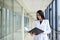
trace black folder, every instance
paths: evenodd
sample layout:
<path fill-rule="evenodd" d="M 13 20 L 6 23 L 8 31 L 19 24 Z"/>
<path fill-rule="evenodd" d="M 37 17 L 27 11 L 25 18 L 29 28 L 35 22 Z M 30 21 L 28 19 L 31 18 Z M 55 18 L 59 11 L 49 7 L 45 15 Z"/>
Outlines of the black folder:
<path fill-rule="evenodd" d="M 30 32 L 35 33 L 35 35 L 37 35 L 44 32 L 44 31 L 40 29 L 35 27 L 36 28 L 31 29 L 33 30 L 28 31 L 28 33 L 32 33 Z"/>

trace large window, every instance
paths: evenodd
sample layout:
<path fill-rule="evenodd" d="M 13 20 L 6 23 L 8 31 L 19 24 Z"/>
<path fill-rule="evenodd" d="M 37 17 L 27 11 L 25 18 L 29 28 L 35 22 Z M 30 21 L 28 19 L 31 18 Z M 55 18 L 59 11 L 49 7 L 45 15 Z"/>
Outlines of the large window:
<path fill-rule="evenodd" d="M 10 24 L 9 22 L 10 26 L 9 24 L 10 28 L 10 33 L 13 33 L 14 31 L 14 16 L 13 11 L 9 10 L 10 12 L 9 13 L 10 17 L 9 15 L 10 21 L 9 19 Z"/>
<path fill-rule="evenodd" d="M 14 40 L 15 38 L 21 40 L 22 40 L 22 31 L 21 33 L 22 29 L 21 27 L 22 19 L 22 10 L 23 8 L 20 4 L 20 2 L 19 4 L 17 0 L 0 0 L 0 39 L 3 40 Z M 27 18 L 25 17 L 25 19 L 29 19 Z M 2 10 L 1 11 L 1 9 L 2 9 Z M 28 24 L 28 23 L 27 22 L 27 24 Z M 26 25 L 25 24 L 25 26 L 26 26 Z M 14 34 L 13 35 L 13 33 L 14 33 Z"/>
<path fill-rule="evenodd" d="M 21 21 L 22 17 L 21 15 L 16 13 L 15 17 L 16 23 L 16 31 L 21 31 L 21 23 L 22 19 Z"/>
<path fill-rule="evenodd" d="M 59 6 L 60 2 L 60 0 L 57 0 L 57 31 L 58 29 L 57 36 L 57 40 L 60 40 L 60 10 L 59 12 L 60 8 L 60 4 Z"/>
<path fill-rule="evenodd" d="M 6 36 L 7 34 L 7 16 L 6 9 L 4 8 L 2 8 L 2 38 Z"/>
<path fill-rule="evenodd" d="M 29 18 L 25 16 L 24 19 L 24 27 L 29 27 Z"/>
<path fill-rule="evenodd" d="M 0 9 L 1 7 L 0 12 L 0 29 L 1 27 L 0 32 L 0 36 L 1 34 L 0 39 L 3 40 L 9 40 L 7 39 L 12 40 L 13 40 L 13 32 L 14 28 L 13 30 L 14 25 L 13 27 L 14 23 L 14 19 L 13 14 L 14 16 L 13 11 L 13 0 L 0 0 Z M 10 36 L 9 37 L 9 35 L 10 35 Z M 8 36 L 8 37 L 7 38 L 7 36 Z"/>
<path fill-rule="evenodd" d="M 49 22 L 50 22 L 50 26 L 52 30 L 51 34 L 50 34 L 50 40 L 56 40 L 55 38 L 56 38 L 56 33 L 55 33 L 55 18 L 56 16 L 55 16 L 55 1 L 53 1 L 49 4 L 48 8 L 46 9 L 46 12 L 47 14 L 44 15 L 47 17 L 47 19 L 49 19 Z M 48 16 L 48 17 L 47 17 Z"/>
<path fill-rule="evenodd" d="M 52 2 L 49 7 L 49 14 L 50 24 L 52 28 Z"/>
<path fill-rule="evenodd" d="M 55 30 L 55 1 L 53 1 L 53 27 Z"/>
<path fill-rule="evenodd" d="M 22 40 L 22 23 L 21 25 L 22 21 L 22 9 L 23 9 L 19 2 L 16 0 L 14 0 L 14 33 L 15 31 L 14 35 L 14 39 L 18 40 L 16 39 L 21 40 Z"/>
<path fill-rule="evenodd" d="M 59 3 L 56 4 L 58 4 L 57 8 L 58 6 L 57 10 L 58 14 L 57 12 L 57 19 L 58 19 L 57 21 L 58 25 L 57 23 L 59 32 L 60 30 L 60 10 L 59 12 L 60 8 L 60 4 L 59 6 L 60 2 L 60 0 L 56 1 Z"/>
<path fill-rule="evenodd" d="M 55 17 L 56 17 L 55 14 L 56 16 L 55 9 L 55 1 L 53 1 L 53 40 L 56 40 L 56 31 L 55 20 L 56 22 Z"/>
<path fill-rule="evenodd" d="M 49 8 L 49 18 L 50 26 L 52 30 L 51 34 L 50 35 L 50 40 L 53 40 L 53 28 L 52 23 L 53 25 L 52 19 L 53 15 L 52 17 L 52 10 L 53 12 L 52 7 L 52 3 L 50 3 Z"/>
<path fill-rule="evenodd" d="M 48 19 L 49 19 L 49 17 L 48 6 L 47 9 L 45 11 L 46 15 L 45 13 L 45 18 Z"/>
<path fill-rule="evenodd" d="M 11 40 L 13 40 L 13 36 L 14 28 L 14 15 L 12 11 L 8 9 L 7 10 L 7 36 L 10 35 L 9 37 L 6 37 Z"/>
<path fill-rule="evenodd" d="M 24 19 L 24 38 L 26 38 L 27 34 L 27 30 L 25 29 L 29 29 L 29 19 L 28 14 L 25 10 Z"/>
<path fill-rule="evenodd" d="M 14 26 L 12 25 L 14 25 L 14 21 L 13 12 L 11 10 L 4 8 L 2 8 L 2 18 L 1 16 L 2 22 L 2 34 L 1 38 L 5 40 L 9 39 L 13 40 L 13 35 L 12 35 L 14 30 Z M 7 35 L 8 37 L 6 37 Z M 11 36 L 9 36 L 9 35 L 10 35 Z"/>

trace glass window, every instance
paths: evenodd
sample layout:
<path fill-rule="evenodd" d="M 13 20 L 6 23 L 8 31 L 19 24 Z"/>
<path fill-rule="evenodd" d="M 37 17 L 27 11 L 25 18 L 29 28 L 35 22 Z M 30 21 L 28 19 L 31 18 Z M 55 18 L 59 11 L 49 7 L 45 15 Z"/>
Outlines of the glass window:
<path fill-rule="evenodd" d="M 27 31 L 26 28 L 29 28 L 29 18 L 28 17 L 24 17 L 24 30 L 25 28 L 24 32 L 25 36 L 27 35 Z"/>
<path fill-rule="evenodd" d="M 48 21 L 49 19 L 49 9 L 48 11 L 49 7 L 47 10 L 48 10 L 47 16 L 48 14 Z"/>
<path fill-rule="evenodd" d="M 56 36 L 55 29 L 56 31 L 55 26 L 56 28 L 55 23 L 55 1 L 53 1 L 53 40 L 56 40 Z"/>
<path fill-rule="evenodd" d="M 13 11 L 9 10 L 9 33 L 11 36 L 10 35 L 9 40 L 13 40 L 13 39 L 14 35 L 13 37 L 14 29 L 14 16 Z"/>
<path fill-rule="evenodd" d="M 19 3 L 18 1 L 14 0 L 14 20 L 15 18 L 14 23 L 15 25 L 14 26 L 15 28 L 14 29 L 15 33 L 18 33 L 14 35 L 15 38 L 21 40 L 22 40 L 22 30 L 21 26 L 22 20 L 22 7 Z"/>
<path fill-rule="evenodd" d="M 26 38 L 27 33 L 27 29 L 29 29 L 29 19 L 28 14 L 25 10 L 24 19 L 24 38 Z"/>
<path fill-rule="evenodd" d="M 60 29 L 60 10 L 59 12 L 60 8 L 60 4 L 59 6 L 60 2 L 60 0 L 57 1 L 58 7 L 57 5 L 58 9 L 57 12 L 58 10 L 57 18 L 58 20 L 57 21 L 58 25 L 57 23 L 58 27 L 59 32 L 60 31 L 59 27 Z"/>
<path fill-rule="evenodd" d="M 47 9 L 45 11 L 46 15 L 45 13 L 45 18 L 48 19 L 49 19 L 49 7 L 47 7 Z"/>
<path fill-rule="evenodd" d="M 20 15 L 16 13 L 16 30 L 19 31 L 20 30 L 21 32 L 21 20 L 22 22 L 21 17 L 22 19 L 21 15 Z"/>
<path fill-rule="evenodd" d="M 60 10 L 59 12 L 60 8 L 60 0 L 57 0 L 57 10 L 56 8 L 57 12 L 57 30 L 59 31 L 57 35 L 57 40 L 60 40 Z"/>
<path fill-rule="evenodd" d="M 48 19 L 47 15 L 48 17 L 48 10 L 46 9 L 45 11 L 46 15 L 45 13 L 45 18 Z"/>
<path fill-rule="evenodd" d="M 7 9 L 7 34 L 11 33 L 10 32 L 10 23 L 9 22 L 10 18 L 9 15 L 10 17 L 9 13 L 9 9 Z"/>
<path fill-rule="evenodd" d="M 24 27 L 28 27 L 29 23 L 29 18 L 28 17 L 24 17 Z"/>
<path fill-rule="evenodd" d="M 20 4 L 15 0 L 14 1 L 14 9 L 15 17 L 16 21 L 15 19 L 16 23 L 15 22 L 16 26 L 16 30 L 19 30 L 19 28 L 21 32 L 21 23 L 22 19 L 21 21 L 22 17 L 22 14 L 21 16 L 22 12 L 22 8 Z"/>
<path fill-rule="evenodd" d="M 11 10 L 4 8 L 2 8 L 2 38 L 5 40 L 7 40 L 7 38 L 12 40 L 13 38 L 12 33 L 13 35 L 14 27 L 13 29 L 14 25 L 13 27 L 14 21 L 13 22 L 14 17 L 13 19 L 13 14 Z M 6 37 L 7 35 L 8 37 Z M 10 35 L 11 36 L 9 36 L 9 35 Z"/>
<path fill-rule="evenodd" d="M 52 4 L 50 4 L 49 9 L 49 15 L 50 17 L 49 16 L 50 20 L 50 25 L 52 28 Z"/>
<path fill-rule="evenodd" d="M 52 21 L 53 19 L 52 20 L 53 15 L 52 17 L 52 10 L 53 12 L 52 7 L 52 2 L 49 6 L 49 21 L 51 29 L 53 28 L 53 24 L 52 26 L 53 22 Z M 53 31 L 52 29 L 50 36 L 50 40 L 53 40 Z"/>
<path fill-rule="evenodd" d="M 8 35 L 12 34 L 13 31 L 14 30 L 13 27 L 15 27 L 13 25 L 14 24 L 14 21 L 13 21 L 13 13 L 12 13 L 13 11 L 12 11 L 13 9 L 12 8 L 13 7 L 13 0 L 0 0 L 0 8 L 2 7 L 2 10 L 0 9 L 1 12 L 1 15 L 0 15 L 1 17 L 0 17 L 0 20 L 2 23 L 0 23 L 0 25 L 2 25 L 2 27 L 0 26 L 1 29 L 0 29 L 0 35 L 2 35 L 2 36 L 0 36 L 1 39 L 3 40 L 4 39 L 4 40 L 7 40 L 7 38 L 9 39 L 10 38 L 12 40 L 12 36 L 9 36 L 9 38 L 5 36 L 8 36 Z M 1 30 L 3 30 L 1 31 Z M 2 32 L 2 34 L 1 33 Z M 4 2 L 4 3 L 3 3 Z M 3 7 L 4 7 L 4 8 Z M 1 15 L 2 15 L 2 16 Z M 10 21 L 11 20 L 11 21 Z"/>
<path fill-rule="evenodd" d="M 55 1 L 53 1 L 53 27 L 55 30 Z"/>
<path fill-rule="evenodd" d="M 12 36 L 14 28 L 12 27 L 14 27 L 13 24 L 14 24 L 13 20 L 14 20 L 12 11 L 8 9 L 7 10 L 7 37 L 8 35 L 7 40 L 10 39 L 8 40 L 13 40 L 13 34 Z M 6 39 L 5 37 L 4 39 Z M 10 36 L 9 37 L 9 35 L 10 35 Z"/>
<path fill-rule="evenodd" d="M 15 25 L 15 33 L 14 37 L 20 40 L 22 40 L 22 29 L 21 29 L 22 17 L 18 12 L 16 13 L 15 11 L 15 17 L 14 15 L 15 19 L 15 23 L 14 21 Z M 18 36 L 18 37 L 17 38 L 17 36 Z"/>
<path fill-rule="evenodd" d="M 6 17 L 7 13 L 6 15 L 6 9 L 4 8 L 2 8 L 2 38 L 6 36 L 7 34 L 7 15 Z"/>
<path fill-rule="evenodd" d="M 9 16 L 10 14 L 9 18 L 10 18 L 9 22 L 10 26 L 9 24 L 10 28 L 10 33 L 13 33 L 14 31 L 13 32 L 14 28 L 14 15 L 12 11 L 10 9 Z"/>

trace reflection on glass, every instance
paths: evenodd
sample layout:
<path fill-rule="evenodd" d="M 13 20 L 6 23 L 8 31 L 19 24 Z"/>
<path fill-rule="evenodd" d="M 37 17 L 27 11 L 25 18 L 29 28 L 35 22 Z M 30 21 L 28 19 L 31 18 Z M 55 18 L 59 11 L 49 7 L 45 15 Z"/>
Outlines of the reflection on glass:
<path fill-rule="evenodd" d="M 15 24 L 13 23 L 13 13 L 11 12 L 11 10 L 5 8 L 2 8 L 2 26 L 1 29 L 2 29 L 2 36 L 1 36 L 1 40 L 4 39 L 5 40 L 11 39 L 12 40 L 13 38 L 12 34 L 14 34 L 12 33 L 14 29 L 13 28 L 14 27 L 13 24 Z M 7 35 L 8 37 L 6 37 Z M 11 14 L 11 15 L 10 15 Z M 12 22 L 12 23 L 11 22 Z M 12 25 L 11 25 L 12 24 Z M 10 35 L 10 36 L 9 35 Z"/>
<path fill-rule="evenodd" d="M 21 15 L 16 13 L 16 30 L 19 31 L 20 30 L 21 32 L 21 20 L 22 22 L 21 17 L 22 19 Z"/>
<path fill-rule="evenodd" d="M 49 6 L 49 21 L 51 29 L 53 28 L 52 21 L 52 2 Z M 53 36 L 53 31 L 51 31 L 50 38 L 50 40 L 52 40 Z"/>
<path fill-rule="evenodd" d="M 22 40 L 22 31 L 21 27 L 22 19 L 22 8 L 20 4 L 15 0 L 14 1 L 14 20 L 15 18 L 14 22 L 15 26 L 14 24 L 15 28 L 14 31 L 15 29 L 15 33 L 14 37 L 18 40 L 18 39 L 21 40 Z"/>
<path fill-rule="evenodd" d="M 49 8 L 48 6 L 45 12 L 46 14 L 45 15 L 46 19 L 49 19 Z"/>
<path fill-rule="evenodd" d="M 55 1 L 53 1 L 53 30 L 54 28 L 53 33 L 53 39 L 56 40 L 56 36 L 55 27 L 56 27 L 55 24 L 55 20 L 56 22 L 55 17 Z"/>
<path fill-rule="evenodd" d="M 9 13 L 9 9 L 7 9 L 7 34 L 11 33 L 10 32 L 10 27 L 9 24 L 10 26 L 9 19 L 10 21 L 9 17 L 10 19 L 9 15 L 10 17 Z"/>
<path fill-rule="evenodd" d="M 52 4 L 51 4 L 49 9 L 50 19 L 50 24 L 52 27 Z"/>
<path fill-rule="evenodd" d="M 9 24 L 10 27 L 10 33 L 13 33 L 14 27 L 14 16 L 12 11 L 10 10 L 9 14 L 10 13 L 9 15 L 11 16 L 9 16 L 10 20 L 9 19 L 10 25 Z"/>
<path fill-rule="evenodd" d="M 6 9 L 4 8 L 2 8 L 2 38 L 6 36 L 7 34 L 7 25 L 6 20 L 7 22 L 6 17 L 7 13 L 6 15 Z"/>
<path fill-rule="evenodd" d="M 24 17 L 24 39 L 26 37 L 28 29 L 29 29 L 29 18 L 25 16 Z"/>
<path fill-rule="evenodd" d="M 55 1 L 53 1 L 53 27 L 55 30 Z"/>
<path fill-rule="evenodd" d="M 57 40 L 60 40 L 60 0 L 57 0 L 57 13 L 58 11 L 57 16 L 57 29 L 59 32 L 57 34 Z"/>
<path fill-rule="evenodd" d="M 28 17 L 24 17 L 24 27 L 28 27 L 29 23 L 29 18 Z"/>

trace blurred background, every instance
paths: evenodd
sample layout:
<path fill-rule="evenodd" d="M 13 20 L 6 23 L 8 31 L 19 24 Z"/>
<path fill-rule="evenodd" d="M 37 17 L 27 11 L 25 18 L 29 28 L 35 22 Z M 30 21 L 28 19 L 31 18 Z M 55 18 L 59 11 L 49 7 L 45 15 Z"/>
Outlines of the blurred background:
<path fill-rule="evenodd" d="M 33 21 L 37 20 L 36 19 L 36 11 L 39 10 L 43 10 L 45 18 L 49 20 L 52 31 L 51 34 L 48 35 L 49 39 L 50 40 L 60 40 L 60 0 L 0 0 L 0 40 L 33 40 L 34 36 L 33 38 L 27 31 L 33 28 Z"/>

